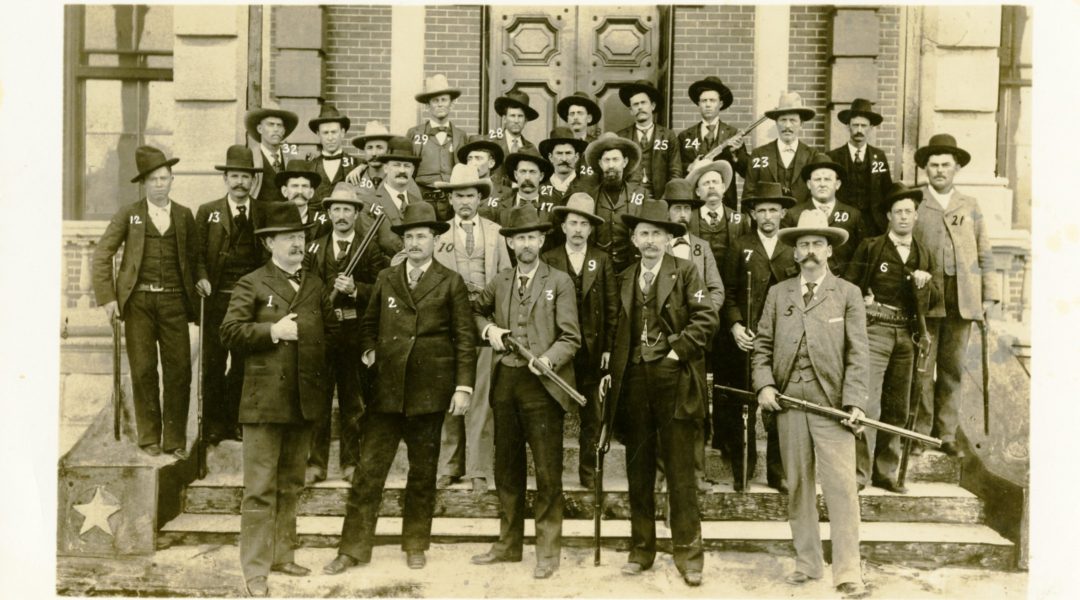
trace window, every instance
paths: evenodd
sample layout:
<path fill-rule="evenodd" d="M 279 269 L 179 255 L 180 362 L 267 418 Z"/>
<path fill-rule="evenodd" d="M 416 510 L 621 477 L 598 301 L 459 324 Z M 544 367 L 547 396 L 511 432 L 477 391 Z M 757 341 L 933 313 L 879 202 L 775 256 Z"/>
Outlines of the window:
<path fill-rule="evenodd" d="M 1002 32 L 1001 36 L 998 116 L 997 175 L 1008 179 L 1014 194 L 1012 221 L 1014 229 L 1031 229 L 1031 191 L 1032 43 L 1032 6 L 1002 6 Z"/>
<path fill-rule="evenodd" d="M 134 153 L 137 146 L 147 144 L 156 146 L 171 156 L 173 126 L 172 57 L 173 37 L 172 8 L 167 6 L 123 5 L 68 5 L 65 10 L 66 43 L 65 66 L 65 126 L 64 219 L 109 219 L 119 207 L 138 200 L 141 191 L 129 180 L 134 174 Z"/>

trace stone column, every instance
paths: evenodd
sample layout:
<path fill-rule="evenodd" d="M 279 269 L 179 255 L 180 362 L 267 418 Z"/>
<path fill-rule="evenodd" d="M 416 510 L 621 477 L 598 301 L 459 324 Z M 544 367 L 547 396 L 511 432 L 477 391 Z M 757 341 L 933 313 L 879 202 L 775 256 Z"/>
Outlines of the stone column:
<path fill-rule="evenodd" d="M 790 26 L 790 7 L 786 5 L 757 5 L 754 23 L 754 80 L 753 85 L 754 115 L 762 115 L 767 110 L 774 108 L 781 92 L 788 89 L 788 66 L 789 56 L 788 45 Z M 776 130 L 769 121 L 753 132 L 753 146 L 757 147 L 776 138 Z"/>
<path fill-rule="evenodd" d="M 391 8 L 391 43 L 390 62 L 391 82 L 389 131 L 402 136 L 409 128 L 417 124 L 419 106 L 414 96 L 422 91 L 424 79 L 425 33 L 425 6 L 394 4 Z"/>

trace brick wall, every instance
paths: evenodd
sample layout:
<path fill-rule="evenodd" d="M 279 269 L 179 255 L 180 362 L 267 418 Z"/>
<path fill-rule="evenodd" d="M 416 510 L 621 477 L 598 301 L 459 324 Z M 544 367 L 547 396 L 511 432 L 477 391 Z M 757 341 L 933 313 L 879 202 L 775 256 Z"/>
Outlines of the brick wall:
<path fill-rule="evenodd" d="M 803 124 L 801 140 L 813 147 L 826 150 L 826 129 L 829 67 L 828 62 L 830 21 L 832 8 L 827 6 L 790 6 L 790 34 L 788 90 L 800 93 L 805 104 L 817 112 L 813 120 Z M 775 98 L 767 104 L 775 107 Z"/>
<path fill-rule="evenodd" d="M 391 6 L 328 5 L 326 9 L 328 20 L 326 54 L 327 81 L 324 92 L 325 100 L 336 105 L 338 109 L 353 119 L 349 138 L 361 135 L 367 121 L 374 119 L 388 127 L 390 116 L 390 44 Z"/>
<path fill-rule="evenodd" d="M 445 73 L 451 85 L 462 91 L 462 95 L 456 100 L 451 116 L 452 121 L 470 134 L 478 132 L 480 128 L 480 104 L 481 38 L 483 34 L 482 8 L 478 6 L 428 6 L 425 11 L 425 24 L 426 32 L 424 66 L 425 77 L 437 73 Z M 426 107 L 418 105 L 418 120 L 426 117 Z"/>
<path fill-rule="evenodd" d="M 899 179 L 901 163 L 900 157 L 901 135 L 899 124 L 902 118 L 902 93 L 899 73 L 900 55 L 900 7 L 879 7 L 878 12 L 880 23 L 880 53 L 877 58 L 879 96 L 875 107 L 885 118 L 871 138 L 871 143 L 884 150 L 892 168 L 894 179 Z M 913 174 L 909 174 L 908 180 L 913 181 Z M 839 145 L 834 141 L 833 146 Z"/>

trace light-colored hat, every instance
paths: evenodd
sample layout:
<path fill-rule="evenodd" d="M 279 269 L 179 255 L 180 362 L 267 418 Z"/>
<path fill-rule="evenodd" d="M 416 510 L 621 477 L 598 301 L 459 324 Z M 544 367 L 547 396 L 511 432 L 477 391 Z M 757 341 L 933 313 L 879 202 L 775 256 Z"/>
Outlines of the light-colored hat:
<path fill-rule="evenodd" d="M 444 94 L 449 94 L 452 100 L 457 98 L 461 95 L 461 91 L 455 88 L 451 88 L 446 75 L 439 73 L 426 78 L 423 91 L 415 96 L 416 101 L 420 103 L 425 104 L 435 97 Z"/>
<path fill-rule="evenodd" d="M 354 187 L 348 183 L 343 181 L 337 183 L 330 195 L 322 199 L 322 208 L 328 208 L 333 204 L 347 204 L 352 205 L 361 211 L 366 205 L 357 195 Z"/>
<path fill-rule="evenodd" d="M 370 120 L 365 126 L 364 133 L 352 140 L 352 144 L 359 149 L 363 150 L 366 143 L 369 141 L 381 140 L 389 142 L 394 136 L 386 127 L 376 120 Z"/>
<path fill-rule="evenodd" d="M 832 246 L 841 246 L 848 240 L 849 235 L 847 231 L 841 228 L 828 226 L 828 219 L 824 213 L 815 209 L 810 209 L 802 212 L 797 225 L 793 227 L 781 228 L 778 233 L 779 241 L 790 246 L 794 247 L 798 239 L 808 235 L 825 237 Z"/>
<path fill-rule="evenodd" d="M 716 172 L 721 175 L 725 191 L 731 184 L 733 173 L 731 164 L 725 160 L 714 160 L 716 161 L 699 166 L 689 173 L 686 177 L 692 188 L 696 189 L 697 184 L 700 178 L 709 172 Z"/>
<path fill-rule="evenodd" d="M 586 164 L 592 168 L 599 175 L 602 171 L 599 165 L 600 158 L 608 149 L 618 149 L 629 162 L 624 170 L 624 179 L 633 173 L 641 159 L 641 148 L 638 143 L 630 139 L 621 137 L 610 131 L 602 134 L 585 148 L 585 156 Z"/>
<path fill-rule="evenodd" d="M 553 221 L 562 221 L 568 213 L 576 214 L 586 218 L 595 226 L 600 226 L 606 221 L 595 214 L 595 201 L 593 197 L 587 193 L 583 192 L 576 192 L 571 195 L 564 206 L 558 206 L 552 209 L 552 217 Z"/>
<path fill-rule="evenodd" d="M 482 199 L 491 195 L 492 183 L 490 179 L 480 177 L 475 166 L 460 163 L 454 165 L 448 182 L 435 182 L 434 185 L 437 189 L 450 190 L 468 188 L 477 188 Z"/>
<path fill-rule="evenodd" d="M 765 115 L 772 120 L 776 120 L 782 115 L 794 113 L 799 115 L 802 121 L 809 121 L 815 116 L 816 112 L 805 105 L 800 95 L 796 92 L 789 92 L 783 91 L 780 95 L 778 102 L 777 107 L 769 111 L 765 111 Z"/>

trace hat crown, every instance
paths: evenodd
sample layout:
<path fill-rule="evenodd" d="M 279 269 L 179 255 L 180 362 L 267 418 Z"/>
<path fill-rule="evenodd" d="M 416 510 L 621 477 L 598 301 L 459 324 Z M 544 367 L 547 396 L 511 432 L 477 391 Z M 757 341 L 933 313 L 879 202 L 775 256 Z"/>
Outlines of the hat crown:
<path fill-rule="evenodd" d="M 320 108 L 319 119 L 338 118 L 343 116 L 333 104 L 329 103 L 323 103 Z"/>
<path fill-rule="evenodd" d="M 523 205 L 513 208 L 510 212 L 507 224 L 502 229 L 518 229 L 543 226 L 545 224 L 540 221 L 537 209 L 529 205 Z"/>
<path fill-rule="evenodd" d="M 809 179 L 813 172 L 819 169 L 827 169 L 831 170 L 836 174 L 838 178 L 842 178 L 845 174 L 843 167 L 828 155 L 824 153 L 818 152 L 812 158 L 810 162 L 805 165 L 802 172 L 805 179 Z"/>
<path fill-rule="evenodd" d="M 828 218 L 824 213 L 818 210 L 804 210 L 800 215 L 796 229 L 820 229 L 829 227 Z"/>
<path fill-rule="evenodd" d="M 528 106 L 530 105 L 530 97 L 525 93 L 517 89 L 507 92 L 504 97 L 514 101 L 521 104 Z"/>
<path fill-rule="evenodd" d="M 427 202 L 413 202 L 408 204 L 405 208 L 402 221 L 402 228 L 407 228 L 412 225 L 426 225 L 437 221 L 435 211 L 432 205 Z"/>
<path fill-rule="evenodd" d="M 866 99 L 862 98 L 855 98 L 852 102 L 850 106 L 850 110 L 854 112 L 866 112 L 871 111 L 874 103 Z"/>
<path fill-rule="evenodd" d="M 561 126 L 557 126 L 551 130 L 548 139 L 574 139 L 573 131 L 569 127 Z"/>
<path fill-rule="evenodd" d="M 565 207 L 567 209 L 595 215 L 595 201 L 593 197 L 587 193 L 583 192 L 574 192 L 567 200 Z"/>
<path fill-rule="evenodd" d="M 345 182 L 339 182 L 332 191 L 331 195 L 324 199 L 324 203 L 328 203 L 337 200 L 343 200 L 355 202 L 359 201 L 354 188 L 352 185 Z"/>
<path fill-rule="evenodd" d="M 664 188 L 663 199 L 669 203 L 683 201 L 696 202 L 697 200 L 694 190 L 687 179 L 677 178 L 668 181 Z"/>
<path fill-rule="evenodd" d="M 801 96 L 798 92 L 791 92 L 785 91 L 781 93 L 775 110 L 798 109 L 806 108 L 806 107 Z"/>
<path fill-rule="evenodd" d="M 226 167 L 249 168 L 254 168 L 253 154 L 250 148 L 244 145 L 237 144 L 229 147 L 226 153 Z"/>
<path fill-rule="evenodd" d="M 305 225 L 302 221 L 298 207 L 291 203 L 285 202 L 267 202 L 262 210 L 263 214 L 263 224 L 260 230 L 274 230 L 266 233 L 293 231 L 304 229 Z"/>
<path fill-rule="evenodd" d="M 160 149 L 147 145 L 137 147 L 135 154 L 135 159 L 137 171 L 142 174 L 155 165 L 159 165 L 167 161 L 165 154 Z"/>
<path fill-rule="evenodd" d="M 396 136 L 388 142 L 388 155 L 397 156 L 405 156 L 414 157 L 413 145 L 406 137 Z"/>
<path fill-rule="evenodd" d="M 366 123 L 363 135 L 367 137 L 376 136 L 381 136 L 390 135 L 390 131 L 377 120 L 371 120 Z"/>
<path fill-rule="evenodd" d="M 669 208 L 668 203 L 664 200 L 652 200 L 643 203 L 637 216 L 639 220 L 652 221 L 659 221 L 664 222 L 669 221 L 669 216 L 668 212 Z"/>
<path fill-rule="evenodd" d="M 425 78 L 424 93 L 429 93 L 437 91 L 447 90 L 450 86 L 446 75 L 439 73 Z"/>
<path fill-rule="evenodd" d="M 781 184 L 776 182 L 758 182 L 755 188 L 755 196 L 759 198 L 777 198 L 784 197 L 783 189 Z"/>
<path fill-rule="evenodd" d="M 474 165 L 456 163 L 453 168 L 449 180 L 449 185 L 454 186 L 461 185 L 466 183 L 477 182 L 481 181 L 478 170 Z"/>
<path fill-rule="evenodd" d="M 303 159 L 291 159 L 286 162 L 285 172 L 313 172 L 308 162 Z"/>
<path fill-rule="evenodd" d="M 942 133 L 933 135 L 926 146 L 942 146 L 957 147 L 957 143 L 955 138 L 952 134 Z"/>

